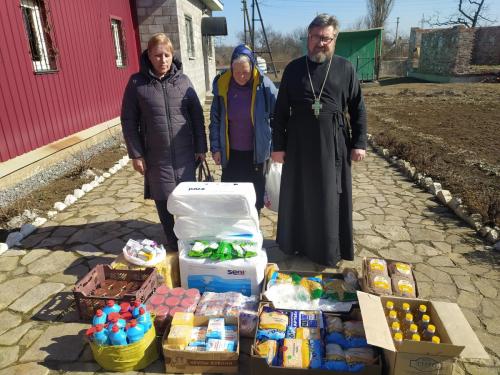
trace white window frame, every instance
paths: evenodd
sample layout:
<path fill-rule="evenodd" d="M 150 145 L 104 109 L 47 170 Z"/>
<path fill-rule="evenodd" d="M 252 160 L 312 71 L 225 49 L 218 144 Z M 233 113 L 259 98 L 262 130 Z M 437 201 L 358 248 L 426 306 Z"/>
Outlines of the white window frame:
<path fill-rule="evenodd" d="M 123 38 L 123 25 L 121 19 L 115 17 L 111 17 L 111 29 L 113 38 L 113 42 L 115 50 L 115 63 L 117 67 L 121 68 L 126 66 L 124 51 L 124 46 L 125 44 Z"/>
<path fill-rule="evenodd" d="M 192 17 L 188 15 L 185 15 L 185 33 L 187 41 L 187 53 L 189 58 L 191 59 L 195 59 L 195 48 L 194 39 L 193 22 Z"/>
<path fill-rule="evenodd" d="M 31 10 L 30 14 L 32 23 L 34 26 L 33 35 L 39 51 L 40 53 L 40 60 L 36 60 L 30 45 L 32 61 L 35 72 L 41 72 L 54 70 L 51 66 L 48 53 L 47 42 L 44 35 L 43 30 L 43 24 L 40 9 L 37 3 L 33 0 L 21 0 L 21 8 L 26 8 Z"/>

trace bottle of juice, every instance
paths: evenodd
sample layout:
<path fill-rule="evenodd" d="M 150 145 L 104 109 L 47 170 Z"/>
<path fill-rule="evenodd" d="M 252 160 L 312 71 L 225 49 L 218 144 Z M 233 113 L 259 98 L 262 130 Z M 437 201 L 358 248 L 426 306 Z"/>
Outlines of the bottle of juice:
<path fill-rule="evenodd" d="M 421 321 L 424 314 L 427 314 L 427 306 L 423 304 L 420 304 L 417 311 L 415 315 L 415 320 L 416 322 L 420 322 Z"/>
<path fill-rule="evenodd" d="M 436 344 L 440 344 L 440 338 L 437 336 L 432 336 L 431 342 Z"/>
<path fill-rule="evenodd" d="M 401 344 L 402 344 L 403 340 L 403 336 L 401 332 L 398 332 L 393 335 L 394 340 L 396 345 Z"/>
<path fill-rule="evenodd" d="M 421 341 L 421 338 L 419 334 L 417 333 L 416 333 L 412 335 L 411 340 L 414 341 Z"/>
<path fill-rule="evenodd" d="M 430 323 L 430 319 L 429 315 L 425 314 L 424 314 L 421 319 L 419 322 L 418 320 L 419 330 L 421 333 L 425 331 Z"/>
<path fill-rule="evenodd" d="M 391 333 L 393 337 L 395 333 L 401 333 L 400 324 L 401 323 L 394 321 L 396 322 L 393 322 L 390 328 L 391 328 Z"/>
<path fill-rule="evenodd" d="M 418 334 L 418 326 L 415 324 L 411 324 L 407 333 L 407 339 L 412 339 L 413 335 Z"/>
<path fill-rule="evenodd" d="M 408 303 L 403 303 L 402 306 L 402 308 L 400 312 L 400 319 L 401 321 L 405 319 L 406 315 L 406 314 L 411 313 L 410 306 L 410 304 Z"/>
<path fill-rule="evenodd" d="M 434 325 L 430 324 L 429 324 L 427 328 L 422 334 L 422 339 L 425 341 L 431 341 L 433 336 L 435 336 L 436 331 L 436 327 Z"/>
<path fill-rule="evenodd" d="M 410 313 L 407 313 L 402 323 L 401 328 L 405 336 L 408 336 L 408 334 L 410 330 L 412 324 L 414 324 L 413 317 L 414 316 Z"/>
<path fill-rule="evenodd" d="M 391 327 L 393 322 L 399 322 L 399 320 L 397 316 L 397 312 L 395 310 L 391 310 L 393 311 L 390 311 L 387 319 L 388 319 L 389 326 Z"/>
<path fill-rule="evenodd" d="M 388 317 L 390 312 L 395 310 L 394 304 L 393 301 L 388 300 L 385 305 L 385 307 L 386 317 L 387 315 Z"/>

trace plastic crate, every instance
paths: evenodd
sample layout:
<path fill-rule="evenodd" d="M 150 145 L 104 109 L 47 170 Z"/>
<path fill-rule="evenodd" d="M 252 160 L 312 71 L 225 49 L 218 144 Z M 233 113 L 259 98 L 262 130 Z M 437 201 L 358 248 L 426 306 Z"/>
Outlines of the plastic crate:
<path fill-rule="evenodd" d="M 108 265 L 97 265 L 75 285 L 73 292 L 78 313 L 81 320 L 90 320 L 93 316 L 96 310 L 105 306 L 106 301 L 112 299 L 118 304 L 125 301 L 130 302 L 139 299 L 143 304 L 156 289 L 158 285 L 158 278 L 156 268 L 147 268 L 143 270 L 123 270 L 113 269 Z M 100 287 L 109 281 L 117 281 L 136 282 L 140 285 L 137 290 L 124 292 L 120 296 L 115 295 L 103 295 L 97 296 L 92 294 Z"/>

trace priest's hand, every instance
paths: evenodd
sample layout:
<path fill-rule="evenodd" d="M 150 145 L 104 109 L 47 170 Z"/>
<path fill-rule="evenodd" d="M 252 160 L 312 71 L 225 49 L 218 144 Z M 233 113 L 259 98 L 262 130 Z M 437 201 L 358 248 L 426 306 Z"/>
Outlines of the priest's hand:
<path fill-rule="evenodd" d="M 216 152 L 212 153 L 212 158 L 214 161 L 216 165 L 220 165 L 221 163 L 221 152 Z"/>
<path fill-rule="evenodd" d="M 351 157 L 352 161 L 361 161 L 365 158 L 366 154 L 366 150 L 362 149 L 352 149 L 351 152 Z"/>
<path fill-rule="evenodd" d="M 272 160 L 277 163 L 284 163 L 285 161 L 285 152 L 283 151 L 274 151 L 276 152 L 272 152 L 271 155 Z"/>
<path fill-rule="evenodd" d="M 138 158 L 136 159 L 132 159 L 132 162 L 134 170 L 138 172 L 143 176 L 146 170 L 146 164 L 144 159 L 142 158 Z"/>

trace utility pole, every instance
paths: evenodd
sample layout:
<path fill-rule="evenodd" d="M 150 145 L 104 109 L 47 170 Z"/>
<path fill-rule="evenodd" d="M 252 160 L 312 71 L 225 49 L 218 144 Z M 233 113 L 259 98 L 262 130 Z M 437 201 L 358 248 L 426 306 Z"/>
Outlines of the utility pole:
<path fill-rule="evenodd" d="M 424 27 L 425 19 L 424 12 L 422 15 L 421 24 L 421 28 L 423 29 Z"/>
<path fill-rule="evenodd" d="M 395 43 L 397 46 L 398 40 L 398 33 L 399 23 L 400 17 L 397 17 L 397 22 L 395 36 Z"/>
<path fill-rule="evenodd" d="M 244 22 L 244 40 L 245 44 L 248 44 L 251 37 L 251 27 L 247 5 L 247 4 L 246 0 L 242 0 L 243 8 L 242 7 Z"/>

